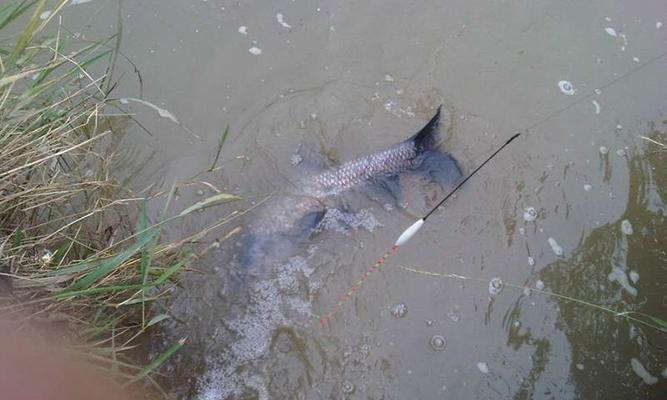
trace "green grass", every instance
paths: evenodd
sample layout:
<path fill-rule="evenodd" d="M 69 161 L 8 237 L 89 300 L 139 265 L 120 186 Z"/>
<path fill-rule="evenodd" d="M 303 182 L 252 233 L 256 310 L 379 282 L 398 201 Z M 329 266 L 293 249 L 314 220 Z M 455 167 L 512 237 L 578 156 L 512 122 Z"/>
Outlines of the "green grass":
<path fill-rule="evenodd" d="M 171 217 L 169 206 L 176 187 L 169 193 L 163 193 L 164 210 L 156 221 L 151 222 L 146 212 L 146 198 L 136 196 L 117 182 L 111 172 L 114 156 L 111 139 L 132 117 L 105 112 L 113 103 L 109 91 L 116 86 L 111 77 L 118 52 L 120 34 L 91 44 L 67 43 L 55 16 L 70 0 L 16 0 L 0 8 L 0 280 L 12 287 L 0 293 L 0 310 L 4 318 L 10 318 L 20 324 L 36 321 L 66 321 L 69 333 L 82 345 L 79 350 L 99 367 L 105 369 L 126 385 L 145 380 L 155 383 L 152 376 L 171 355 L 182 347 L 185 338 L 179 340 L 144 366 L 136 364 L 131 355 L 144 333 L 168 316 L 164 314 L 152 315 L 150 305 L 164 295 L 167 287 L 193 259 L 190 244 L 230 220 L 223 219 L 194 235 L 172 243 L 163 243 L 160 239 L 162 226 L 203 209 L 239 198 L 221 193 L 189 207 Z M 44 21 L 40 17 L 48 9 L 52 11 Z"/>

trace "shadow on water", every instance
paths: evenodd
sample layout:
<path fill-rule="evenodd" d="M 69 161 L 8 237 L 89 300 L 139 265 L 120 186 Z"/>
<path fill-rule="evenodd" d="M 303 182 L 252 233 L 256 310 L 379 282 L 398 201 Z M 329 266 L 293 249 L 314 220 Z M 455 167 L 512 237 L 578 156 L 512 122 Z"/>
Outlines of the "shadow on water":
<path fill-rule="evenodd" d="M 584 238 L 568 259 L 551 263 L 537 274 L 537 278 L 546 284 L 546 290 L 602 306 L 618 312 L 633 311 L 667 319 L 667 247 L 664 242 L 667 235 L 666 207 L 667 193 L 667 152 L 657 150 L 658 146 L 650 145 L 646 151 L 638 150 L 628 154 L 629 186 L 627 206 L 620 219 L 597 228 Z M 553 298 L 557 305 L 558 316 L 555 327 L 565 334 L 571 347 L 570 377 L 575 386 L 576 398 L 621 398 L 666 398 L 667 392 L 665 361 L 667 354 L 667 334 L 608 313 L 563 299 Z M 536 337 L 529 331 L 518 329 L 511 323 L 518 320 L 529 297 L 524 294 L 506 314 L 506 326 L 511 326 L 507 344 L 517 349 L 524 345 L 534 346 L 532 369 L 515 395 L 515 399 L 548 398 L 556 394 L 548 389 L 540 393 L 535 388 L 549 361 L 549 353 L 553 350 L 549 339 Z M 652 137 L 664 141 L 665 135 L 654 130 Z"/>

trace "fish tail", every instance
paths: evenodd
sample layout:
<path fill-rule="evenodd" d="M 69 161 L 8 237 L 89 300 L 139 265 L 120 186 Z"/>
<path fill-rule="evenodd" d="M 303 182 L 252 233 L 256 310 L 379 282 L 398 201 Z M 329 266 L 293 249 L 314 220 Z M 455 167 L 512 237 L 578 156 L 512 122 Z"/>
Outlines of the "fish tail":
<path fill-rule="evenodd" d="M 418 132 L 406 141 L 414 143 L 417 154 L 420 154 L 437 149 L 440 138 L 440 122 L 442 105 L 438 107 L 438 108 L 436 113 L 426 125 Z"/>

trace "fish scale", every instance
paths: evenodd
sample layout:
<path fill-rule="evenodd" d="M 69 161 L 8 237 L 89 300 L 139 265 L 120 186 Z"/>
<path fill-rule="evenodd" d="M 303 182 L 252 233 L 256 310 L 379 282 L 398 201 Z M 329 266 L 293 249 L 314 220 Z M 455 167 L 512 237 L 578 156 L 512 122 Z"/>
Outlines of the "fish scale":
<path fill-rule="evenodd" d="M 378 176 L 397 173 L 414 167 L 417 160 L 418 153 L 417 148 L 414 142 L 410 141 L 397 144 L 388 149 L 378 153 L 368 155 L 355 160 L 348 161 L 334 171 L 329 171 L 321 174 L 315 178 L 316 190 L 326 195 L 335 194 L 361 184 L 369 180 Z"/>

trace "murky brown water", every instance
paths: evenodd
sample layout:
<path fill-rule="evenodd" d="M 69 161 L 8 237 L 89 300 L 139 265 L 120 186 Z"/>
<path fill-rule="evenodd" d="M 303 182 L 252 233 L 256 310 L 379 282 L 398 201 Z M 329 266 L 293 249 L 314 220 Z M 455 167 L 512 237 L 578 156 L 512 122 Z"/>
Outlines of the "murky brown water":
<path fill-rule="evenodd" d="M 242 208 L 285 188 L 315 169 L 310 160 L 292 166 L 299 145 L 312 150 L 326 161 L 343 161 L 384 148 L 413 134 L 441 102 L 452 112 L 444 145 L 468 172 L 514 132 L 529 130 L 431 219 L 416 238 L 390 259 L 384 272 L 375 274 L 324 330 L 314 315 L 330 312 L 337 300 L 440 193 L 419 183 L 404 182 L 406 210 L 388 207 L 376 194 L 345 199 L 360 220 L 371 215 L 381 226 L 362 225 L 344 234 L 329 230 L 317 235 L 299 254 L 278 264 L 267 277 L 249 282 L 241 295 L 227 287 L 231 258 L 238 250 L 231 239 L 198 266 L 205 274 L 189 274 L 169 306 L 174 318 L 165 328 L 174 337 L 189 335 L 189 345 L 172 366 L 172 391 L 198 398 L 481 398 L 549 399 L 600 398 L 662 398 L 667 395 L 665 335 L 604 312 L 556 298 L 506 287 L 496 296 L 489 295 L 488 281 L 495 276 L 508 283 L 538 287 L 617 310 L 640 311 L 667 319 L 667 253 L 665 219 L 666 159 L 638 135 L 649 135 L 665 140 L 667 99 L 667 10 L 664 1 L 514 2 L 312 2 L 306 1 L 252 2 L 148 0 L 122 3 L 123 51 L 141 72 L 144 99 L 172 112 L 186 129 L 135 102 L 126 105 L 153 136 L 136 127 L 125 138 L 128 181 L 135 187 L 169 188 L 173 182 L 200 181 L 247 197 Z M 95 0 L 66 10 L 67 27 L 89 39 L 116 30 L 117 1 Z M 175 237 L 195 230 L 231 209 L 221 208 L 193 218 L 168 233 Z M 195 183 L 181 190 L 177 206 L 183 208 L 214 192 L 206 184 Z M 122 97 L 139 97 L 135 71 L 121 59 Z M 228 124 L 231 130 L 217 171 L 203 174 L 213 160 L 220 135 Z M 405 272 L 400 266 L 481 279 L 464 281 Z M 251 213 L 215 232 L 219 238 L 235 227 L 253 222 Z M 445 350 L 435 351 L 430 341 L 435 334 L 446 338 Z M 398 303 L 408 307 L 405 316 L 396 319 L 389 310 Z"/>

